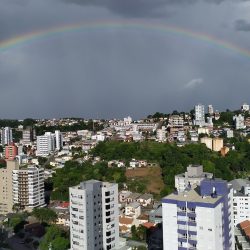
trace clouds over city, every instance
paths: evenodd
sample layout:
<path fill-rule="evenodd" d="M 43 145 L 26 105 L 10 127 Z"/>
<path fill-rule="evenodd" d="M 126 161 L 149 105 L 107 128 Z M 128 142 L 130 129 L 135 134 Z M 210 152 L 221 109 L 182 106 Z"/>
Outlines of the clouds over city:
<path fill-rule="evenodd" d="M 250 51 L 250 21 L 248 15 L 250 8 L 250 1 L 217 0 L 81 0 L 0 0 L 0 52 L 2 42 L 24 34 L 77 23 L 95 22 L 99 24 L 94 28 L 89 28 L 67 32 L 60 32 L 52 35 L 40 37 L 21 43 L 0 53 L 0 105 L 4 108 L 11 97 L 12 103 L 7 109 L 1 109 L 0 118 L 50 117 L 69 116 L 94 117 L 121 117 L 128 115 L 138 118 L 156 111 L 169 112 L 173 110 L 190 110 L 196 102 L 211 103 L 218 109 L 238 107 L 242 101 L 248 100 L 250 72 L 249 74 L 250 61 L 248 54 L 242 55 L 236 50 L 227 48 L 213 41 L 214 37 Z M 160 29 L 164 25 L 175 26 L 196 34 L 206 34 L 211 37 L 210 41 L 183 33 Z M 101 20 L 108 20 L 115 25 L 102 25 Z M 128 27 L 122 24 L 129 20 L 133 24 Z M 144 28 L 135 24 L 143 21 Z M 150 24 L 157 28 L 150 28 Z"/>

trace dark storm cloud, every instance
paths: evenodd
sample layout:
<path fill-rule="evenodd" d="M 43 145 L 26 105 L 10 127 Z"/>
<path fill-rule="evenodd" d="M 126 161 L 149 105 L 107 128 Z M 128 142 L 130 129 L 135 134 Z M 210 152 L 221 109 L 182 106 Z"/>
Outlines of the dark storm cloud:
<path fill-rule="evenodd" d="M 235 28 L 237 31 L 241 31 L 248 32 L 250 31 L 250 21 L 248 21 L 243 19 L 239 19 L 235 21 Z"/>
<path fill-rule="evenodd" d="M 227 0 L 205 0 L 206 2 L 211 3 L 219 4 Z"/>
<path fill-rule="evenodd" d="M 248 85 L 250 60 L 234 51 L 223 48 L 215 43 L 186 35 L 158 30 L 144 29 L 101 27 L 101 28 L 81 30 L 77 32 L 64 32 L 23 43 L 0 54 L 0 107 L 9 107 L 0 110 L 0 118 L 51 117 L 75 116 L 107 118 L 128 116 L 139 118 L 155 111 L 168 112 L 175 110 L 189 110 L 198 102 L 213 104 L 218 109 L 238 107 L 243 100 L 250 102 L 248 95 L 250 89 Z M 158 0 L 49 0 L 0 0 L 0 41 L 30 32 L 77 23 L 85 23 L 107 19 L 116 22 L 130 19 L 140 18 L 149 23 L 170 24 L 199 32 L 206 33 L 245 48 L 249 48 L 250 41 L 242 31 L 235 36 L 235 29 L 228 29 L 234 20 L 248 18 L 247 4 L 239 0 L 223 0 Z"/>
<path fill-rule="evenodd" d="M 158 17 L 163 16 L 168 14 L 166 7 L 168 5 L 184 5 L 193 4 L 199 0 L 61 0 L 66 3 L 71 4 L 73 3 L 86 6 L 90 5 L 99 6 L 106 8 L 113 12 L 123 16 L 130 17 Z"/>

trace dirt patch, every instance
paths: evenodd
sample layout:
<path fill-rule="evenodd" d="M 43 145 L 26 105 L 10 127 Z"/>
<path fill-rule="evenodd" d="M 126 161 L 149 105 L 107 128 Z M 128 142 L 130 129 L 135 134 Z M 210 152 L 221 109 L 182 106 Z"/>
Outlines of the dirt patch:
<path fill-rule="evenodd" d="M 162 171 L 160 167 L 148 167 L 146 168 L 127 169 L 126 172 L 126 177 L 129 179 L 135 179 L 143 181 L 147 183 L 147 192 L 152 193 L 159 194 L 160 192 L 164 187 L 164 185 L 162 177 Z"/>

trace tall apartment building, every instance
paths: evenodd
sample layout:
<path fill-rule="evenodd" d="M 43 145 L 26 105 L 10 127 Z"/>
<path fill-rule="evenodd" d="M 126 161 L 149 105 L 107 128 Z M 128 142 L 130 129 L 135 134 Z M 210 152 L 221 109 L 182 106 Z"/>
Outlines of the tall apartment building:
<path fill-rule="evenodd" d="M 208 113 L 211 117 L 214 113 L 214 109 L 212 105 L 208 105 Z"/>
<path fill-rule="evenodd" d="M 197 104 L 196 106 L 195 104 L 195 114 L 194 125 L 203 126 L 205 125 L 205 106 L 201 104 Z"/>
<path fill-rule="evenodd" d="M 183 192 L 175 192 L 162 199 L 163 225 L 163 230 L 164 250 L 183 250 L 187 249 L 198 250 L 234 250 L 234 235 L 233 230 L 234 228 L 232 216 L 233 212 L 233 190 L 230 184 L 223 180 L 205 179 L 201 181 L 200 186 L 194 187 L 187 189 Z"/>
<path fill-rule="evenodd" d="M 36 132 L 34 128 L 30 126 L 27 127 L 27 128 L 23 130 L 22 136 L 22 140 L 23 144 L 29 144 L 33 142 L 36 138 Z"/>
<path fill-rule="evenodd" d="M 167 133 L 165 125 L 164 127 L 163 125 L 161 129 L 157 129 L 156 132 L 156 137 L 159 142 L 162 142 L 166 141 L 167 137 L 166 136 Z"/>
<path fill-rule="evenodd" d="M 5 159 L 8 160 L 14 160 L 15 158 L 18 154 L 18 150 L 17 146 L 13 143 L 10 143 L 12 144 L 6 146 L 4 150 L 5 150 Z"/>
<path fill-rule="evenodd" d="M 12 176 L 12 171 L 15 170 L 19 169 L 19 165 L 17 161 L 7 161 L 7 165 L 6 168 L 1 168 L 0 171 L 0 214 L 6 214 L 12 212 L 13 205 L 13 201 Z"/>
<path fill-rule="evenodd" d="M 71 246 L 71 250 L 101 250 L 118 249 L 119 241 L 119 226 L 118 195 L 118 185 L 94 180 L 89 180 L 69 189 L 70 199 L 70 224 Z"/>
<path fill-rule="evenodd" d="M 63 145 L 63 137 L 60 131 L 58 130 L 56 130 L 55 133 L 55 148 L 58 150 L 62 149 Z"/>
<path fill-rule="evenodd" d="M 47 156 L 52 152 L 55 150 L 55 139 L 54 134 L 51 133 L 51 132 L 47 132 L 42 136 L 37 136 L 37 156 Z"/>
<path fill-rule="evenodd" d="M 233 190 L 233 206 L 234 224 L 235 226 L 242 222 L 246 220 L 250 220 L 250 181 L 246 179 L 236 179 L 229 182 L 232 184 Z"/>
<path fill-rule="evenodd" d="M 63 138 L 61 132 L 57 130 L 55 133 L 47 132 L 42 136 L 37 136 L 37 156 L 47 156 L 52 152 L 56 150 L 60 150 L 62 148 L 63 144 Z"/>
<path fill-rule="evenodd" d="M 246 128 L 245 123 L 245 119 L 243 115 L 239 114 L 237 117 L 237 115 L 233 116 L 234 123 L 235 127 L 236 130 L 240 129 L 244 129 Z"/>
<path fill-rule="evenodd" d="M 38 167 L 34 165 L 35 166 L 27 166 L 29 167 L 23 169 L 13 170 L 13 176 L 12 180 L 13 190 L 13 202 L 14 204 L 18 204 L 23 208 L 26 210 L 30 210 L 30 212 L 33 208 L 46 206 L 45 205 L 44 184 L 44 169 L 42 168 L 38 168 Z"/>
<path fill-rule="evenodd" d="M 186 172 L 175 176 L 175 187 L 179 193 L 183 191 L 191 186 L 196 185 L 200 185 L 200 182 L 205 179 L 209 179 L 213 178 L 213 173 L 203 172 L 203 166 L 201 165 L 189 165 Z"/>
<path fill-rule="evenodd" d="M 6 127 L 2 129 L 1 132 L 1 144 L 4 145 L 8 145 L 13 142 L 12 129 L 10 127 Z"/>

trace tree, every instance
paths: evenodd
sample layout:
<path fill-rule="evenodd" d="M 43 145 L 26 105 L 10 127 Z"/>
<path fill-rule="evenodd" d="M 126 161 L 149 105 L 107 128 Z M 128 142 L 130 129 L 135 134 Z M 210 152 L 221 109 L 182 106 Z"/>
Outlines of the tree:
<path fill-rule="evenodd" d="M 53 211 L 53 210 L 46 208 L 35 208 L 32 213 L 32 215 L 36 217 L 41 223 L 45 223 L 49 224 L 53 222 L 56 222 L 57 218 L 58 218 L 56 212 Z"/>
<path fill-rule="evenodd" d="M 57 226 L 55 225 L 53 225 L 49 227 L 48 226 L 47 231 L 43 239 L 40 244 L 39 249 L 42 250 L 48 250 L 48 246 L 51 245 L 51 248 L 54 250 L 67 250 L 69 247 L 70 242 L 69 241 L 68 236 L 67 238 L 66 233 Z"/>
<path fill-rule="evenodd" d="M 12 210 L 16 213 L 20 212 L 19 211 L 24 209 L 24 207 L 19 203 L 15 203 L 12 208 Z"/>
<path fill-rule="evenodd" d="M 67 250 L 69 247 L 69 240 L 65 238 L 60 236 L 60 237 L 55 238 L 52 242 L 51 245 L 52 245 L 52 249 L 55 250 Z"/>
<path fill-rule="evenodd" d="M 38 156 L 38 161 L 39 165 L 43 165 L 47 162 L 47 158 L 45 157 Z"/>
<path fill-rule="evenodd" d="M 136 232 L 137 234 L 136 226 L 134 225 L 132 226 L 131 227 L 131 235 L 133 240 L 136 240 L 137 239 L 137 235 Z"/>

